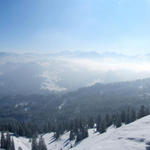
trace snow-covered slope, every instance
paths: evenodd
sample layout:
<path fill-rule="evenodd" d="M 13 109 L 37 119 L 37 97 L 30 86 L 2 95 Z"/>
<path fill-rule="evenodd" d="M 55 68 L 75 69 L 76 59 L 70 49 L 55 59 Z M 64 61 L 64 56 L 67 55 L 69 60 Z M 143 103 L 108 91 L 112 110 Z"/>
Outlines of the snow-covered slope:
<path fill-rule="evenodd" d="M 91 136 L 84 140 L 75 147 L 74 146 L 73 150 L 113 150 L 150 150 L 150 116 L 147 116 L 130 124 L 122 126 L 122 127 L 115 129 L 116 128 L 111 128 L 105 133 L 101 135 L 95 134 Z"/>
<path fill-rule="evenodd" d="M 13 137 L 15 146 L 15 149 L 18 150 L 20 146 L 22 149 L 23 150 L 31 150 L 31 141 L 30 143 L 29 139 L 21 137 L 17 138 L 18 137 Z"/>
<path fill-rule="evenodd" d="M 42 136 L 44 137 L 48 150 L 67 150 L 71 148 L 71 149 L 72 150 L 150 150 L 150 116 L 147 116 L 145 117 L 127 125 L 123 125 L 122 127 L 118 128 L 110 127 L 107 131 L 107 132 L 103 134 L 95 133 L 94 129 L 90 129 L 89 132 L 89 137 L 85 139 L 77 144 L 73 141 L 70 142 L 68 139 L 69 137 L 69 132 L 68 132 L 63 135 L 56 142 L 53 137 L 53 133 L 48 133 Z M 14 139 L 17 150 L 18 150 L 19 145 L 24 150 L 31 150 L 31 143 L 29 143 L 29 139 L 21 138 L 15 138 L 14 136 Z M 74 146 L 72 149 L 70 145 Z"/>

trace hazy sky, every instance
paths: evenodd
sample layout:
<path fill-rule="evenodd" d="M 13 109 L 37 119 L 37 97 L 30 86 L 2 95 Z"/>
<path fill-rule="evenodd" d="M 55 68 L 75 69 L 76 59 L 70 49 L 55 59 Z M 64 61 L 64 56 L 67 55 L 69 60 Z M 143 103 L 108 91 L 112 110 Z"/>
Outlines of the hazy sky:
<path fill-rule="evenodd" d="M 0 0 L 0 51 L 25 51 L 48 52 L 60 51 L 64 50 L 93 51 L 113 51 L 121 53 L 138 53 L 149 52 L 150 46 L 150 0 Z"/>

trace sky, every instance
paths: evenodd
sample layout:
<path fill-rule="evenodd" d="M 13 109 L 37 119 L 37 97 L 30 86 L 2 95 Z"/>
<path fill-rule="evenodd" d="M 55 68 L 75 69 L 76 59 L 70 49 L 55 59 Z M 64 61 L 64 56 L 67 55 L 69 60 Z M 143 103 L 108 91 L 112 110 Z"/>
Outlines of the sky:
<path fill-rule="evenodd" d="M 77 51 L 93 51 L 104 52 L 111 51 L 121 53 L 131 54 L 140 53 L 138 54 L 148 53 L 150 48 L 150 1 L 148 0 L 0 0 L 0 51 L 23 52 L 51 52 L 68 50 Z"/>
<path fill-rule="evenodd" d="M 38 93 L 43 89 L 51 91 L 62 91 L 75 90 L 82 87 L 89 86 L 99 82 L 104 83 L 127 81 L 146 78 L 150 78 L 150 59 L 149 61 L 150 51 L 150 0 L 0 0 L 0 91 L 5 94 L 12 93 L 30 92 L 30 91 Z M 11 52 L 9 53 L 1 53 L 2 52 Z"/>

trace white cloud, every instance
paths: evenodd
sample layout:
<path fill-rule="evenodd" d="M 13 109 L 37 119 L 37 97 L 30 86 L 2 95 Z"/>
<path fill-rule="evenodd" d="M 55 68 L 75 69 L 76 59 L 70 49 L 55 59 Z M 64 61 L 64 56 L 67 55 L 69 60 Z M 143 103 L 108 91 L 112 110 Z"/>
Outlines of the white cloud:
<path fill-rule="evenodd" d="M 137 80 L 135 79 L 150 77 L 150 62 L 144 58 L 140 57 L 135 57 L 120 55 L 114 55 L 112 58 L 111 55 L 101 55 L 97 59 L 91 58 L 87 58 L 81 55 L 81 57 L 76 57 L 79 55 L 65 55 L 63 56 L 58 54 L 54 56 L 50 55 L 33 55 L 33 54 L 29 56 L 23 55 L 17 58 L 11 57 L 13 58 L 5 61 L 6 65 L 2 64 L 0 66 L 1 72 L 5 71 L 6 75 L 5 76 L 8 82 L 7 78 L 14 78 L 17 82 L 19 77 L 19 83 L 16 82 L 16 84 L 20 84 L 21 87 L 21 79 L 23 75 L 25 80 L 31 81 L 30 85 L 35 85 L 34 88 L 38 86 L 42 89 L 46 89 L 50 91 L 58 91 L 73 90 L 82 87 L 92 85 L 98 82 L 102 82 L 104 83 L 121 81 L 132 80 Z M 26 75 L 26 71 L 31 71 L 30 73 Z M 1 73 L 0 76 L 5 77 Z M 25 67 L 26 70 L 21 69 Z M 17 69 L 11 69 L 15 67 Z M 89 56 L 89 54 L 85 56 Z M 12 81 L 14 80 L 9 80 Z"/>
<path fill-rule="evenodd" d="M 41 77 L 43 77 L 45 79 L 41 86 L 41 89 L 46 89 L 50 91 L 64 91 L 68 89 L 61 87 L 60 87 L 56 84 L 60 81 L 60 77 L 57 76 L 57 75 L 47 71 L 46 71 L 42 73 Z"/>

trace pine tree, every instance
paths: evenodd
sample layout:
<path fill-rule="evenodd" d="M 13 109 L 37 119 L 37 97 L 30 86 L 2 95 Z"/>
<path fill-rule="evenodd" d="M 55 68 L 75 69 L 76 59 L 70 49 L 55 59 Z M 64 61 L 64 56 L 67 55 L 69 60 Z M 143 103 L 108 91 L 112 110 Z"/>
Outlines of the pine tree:
<path fill-rule="evenodd" d="M 58 128 L 54 134 L 55 139 L 58 139 L 60 135 L 59 129 Z"/>
<path fill-rule="evenodd" d="M 11 140 L 9 132 L 7 132 L 6 135 L 6 150 L 11 150 Z"/>
<path fill-rule="evenodd" d="M 88 129 L 87 128 L 83 128 L 82 131 L 82 139 L 86 138 L 87 136 L 88 138 Z"/>
<path fill-rule="evenodd" d="M 106 114 L 105 118 L 106 126 L 107 127 L 111 126 L 112 124 L 112 122 L 110 118 L 109 114 Z"/>
<path fill-rule="evenodd" d="M 32 140 L 32 150 L 39 150 L 38 147 L 37 141 L 35 137 L 33 137 Z"/>
<path fill-rule="evenodd" d="M 149 115 L 150 113 L 150 111 L 148 107 L 147 107 L 145 111 L 146 115 Z"/>
<path fill-rule="evenodd" d="M 4 133 L 5 132 L 1 132 L 1 148 L 6 148 L 6 143 Z"/>
<path fill-rule="evenodd" d="M 130 118 L 131 122 L 135 121 L 136 119 L 136 113 L 134 109 L 132 109 L 131 112 Z"/>
<path fill-rule="evenodd" d="M 102 133 L 106 132 L 106 125 L 105 121 L 102 121 L 100 125 L 100 130 L 99 128 L 100 133 Z"/>
<path fill-rule="evenodd" d="M 75 139 L 75 137 L 73 131 L 71 129 L 70 133 L 69 138 L 70 141 Z"/>
<path fill-rule="evenodd" d="M 117 112 L 114 116 L 114 124 L 117 128 L 121 126 L 122 123 L 121 118 L 121 117 Z"/>
<path fill-rule="evenodd" d="M 102 121 L 101 118 L 100 114 L 97 118 L 96 123 L 96 129 L 99 133 L 100 131 L 100 126 Z"/>
<path fill-rule="evenodd" d="M 12 137 L 11 144 L 11 150 L 15 150 L 14 141 Z"/>
<path fill-rule="evenodd" d="M 47 148 L 45 144 L 44 139 L 41 137 L 40 136 L 39 143 L 39 149 L 37 150 L 47 150 Z"/>
<path fill-rule="evenodd" d="M 128 108 L 126 115 L 125 123 L 127 124 L 131 122 L 130 119 L 130 108 Z"/>
<path fill-rule="evenodd" d="M 18 147 L 18 150 L 22 150 L 22 148 L 20 147 Z"/>
<path fill-rule="evenodd" d="M 124 110 L 121 112 L 121 122 L 124 123 L 126 122 L 126 114 Z"/>
<path fill-rule="evenodd" d="M 88 122 L 88 124 L 89 128 L 93 128 L 94 126 L 94 121 L 92 117 L 91 117 Z"/>
<path fill-rule="evenodd" d="M 146 116 L 146 109 L 144 105 L 143 104 L 140 108 L 138 115 L 138 118 L 142 118 L 142 117 Z"/>
<path fill-rule="evenodd" d="M 77 134 L 76 142 L 78 142 L 82 140 L 82 135 L 80 129 L 79 131 L 78 129 Z"/>
<path fill-rule="evenodd" d="M 83 126 L 79 128 L 77 132 L 77 135 L 76 142 L 78 142 L 84 139 L 84 138 L 88 137 L 88 131 L 87 127 L 83 127 Z"/>

